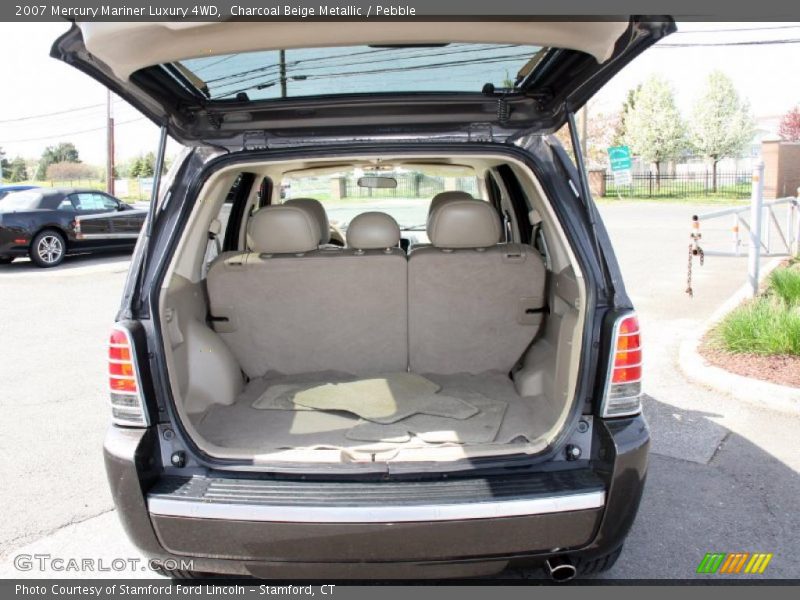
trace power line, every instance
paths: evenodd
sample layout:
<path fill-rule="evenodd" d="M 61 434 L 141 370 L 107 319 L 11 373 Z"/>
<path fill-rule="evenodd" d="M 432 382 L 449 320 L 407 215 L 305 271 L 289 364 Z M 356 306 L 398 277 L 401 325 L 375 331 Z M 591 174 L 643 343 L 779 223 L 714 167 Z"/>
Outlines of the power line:
<path fill-rule="evenodd" d="M 48 113 L 44 113 L 35 115 L 31 115 L 9 119 L 0 120 L 0 123 L 6 123 L 31 120 L 46 117 L 65 114 L 93 108 L 103 107 L 106 104 L 102 103 L 101 104 L 91 105 L 69 109 Z"/>
<path fill-rule="evenodd" d="M 23 139 L 2 141 L 1 143 L 5 145 L 9 144 L 22 143 L 47 140 L 72 136 L 99 131 L 107 130 L 105 124 L 105 126 L 77 131 L 56 134 L 52 134 L 45 136 Z M 139 121 L 144 119 L 146 117 L 139 117 L 126 121 L 116 123 L 115 126 L 120 126 Z"/>
<path fill-rule="evenodd" d="M 476 64 L 491 64 L 517 58 L 530 58 L 530 52 L 525 53 L 509 54 L 499 56 L 453 60 L 417 65 L 410 65 L 399 67 L 394 67 L 353 71 L 306 75 L 302 73 L 292 76 L 307 79 L 325 79 L 400 72 L 414 71 L 464 66 Z M 268 87 L 277 83 L 278 79 L 268 79 L 238 90 L 219 93 L 211 99 L 217 99 L 243 92 L 256 88 Z"/>
<path fill-rule="evenodd" d="M 314 65 L 303 67 L 304 71 L 344 67 L 361 64 L 374 64 L 384 62 L 393 62 L 400 59 L 407 60 L 453 54 L 492 51 L 520 46 L 513 44 L 505 44 L 501 45 L 491 44 L 451 44 L 444 48 L 436 48 L 434 53 L 430 48 L 411 47 L 407 48 L 373 48 L 356 52 L 335 55 L 301 58 L 285 62 L 287 68 L 294 68 L 303 63 L 312 63 Z M 207 84 L 216 84 L 216 88 L 238 85 L 279 69 L 279 63 L 273 63 L 242 71 L 219 76 L 213 79 L 203 80 Z M 366 55 L 370 57 L 365 60 L 335 63 L 342 59 Z M 386 58 L 380 58 L 381 53 L 385 57 L 387 52 L 393 53 Z"/>
<path fill-rule="evenodd" d="M 656 44 L 653 48 L 679 48 L 702 47 L 718 47 L 741 46 L 779 45 L 786 44 L 793 44 L 800 43 L 800 38 L 791 38 L 793 39 L 771 40 L 743 41 L 739 42 L 705 42 L 678 44 L 662 43 Z"/>
<path fill-rule="evenodd" d="M 672 35 L 679 34 L 696 34 L 700 33 L 704 34 L 711 33 L 726 33 L 752 31 L 767 31 L 787 29 L 795 29 L 800 28 L 800 25 L 780 25 L 782 26 L 766 27 L 747 27 L 741 28 L 719 29 L 689 30 L 679 30 Z"/>

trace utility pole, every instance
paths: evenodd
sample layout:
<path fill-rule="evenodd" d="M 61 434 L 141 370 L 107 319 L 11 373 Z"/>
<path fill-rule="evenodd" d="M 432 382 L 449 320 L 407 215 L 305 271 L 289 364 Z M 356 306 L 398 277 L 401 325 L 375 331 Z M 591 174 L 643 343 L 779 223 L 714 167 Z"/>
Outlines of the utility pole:
<path fill-rule="evenodd" d="M 279 60 L 280 82 L 281 98 L 286 98 L 287 94 L 287 82 L 286 63 L 285 50 L 281 49 L 279 52 Z"/>
<path fill-rule="evenodd" d="M 114 122 L 112 108 L 112 98 L 111 91 L 107 90 L 107 150 L 106 173 L 106 189 L 109 194 L 114 195 Z"/>

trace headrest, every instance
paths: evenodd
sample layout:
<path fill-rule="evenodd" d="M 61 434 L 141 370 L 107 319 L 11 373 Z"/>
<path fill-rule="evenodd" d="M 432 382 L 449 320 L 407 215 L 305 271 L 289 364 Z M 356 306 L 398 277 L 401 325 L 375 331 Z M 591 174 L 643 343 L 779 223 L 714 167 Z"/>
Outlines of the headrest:
<path fill-rule="evenodd" d="M 248 225 L 248 242 L 252 251 L 262 254 L 303 253 L 318 249 L 320 238 L 319 226 L 316 221 L 307 210 L 295 206 L 277 205 L 272 205 L 260 209 L 253 214 Z"/>
<path fill-rule="evenodd" d="M 473 196 L 466 192 L 462 191 L 444 191 L 435 195 L 431 201 L 428 213 L 430 215 L 436 210 L 445 204 L 455 201 L 474 199 Z"/>
<path fill-rule="evenodd" d="M 427 230 L 428 236 L 433 246 L 446 249 L 469 248 L 485 248 L 498 244 L 502 231 L 501 221 L 496 211 L 488 202 L 472 199 L 449 202 L 437 209 L 428 219 Z"/>
<path fill-rule="evenodd" d="M 396 247 L 399 243 L 401 235 L 397 222 L 387 214 L 379 212 L 366 212 L 358 215 L 350 221 L 346 233 L 346 240 L 348 247 L 359 250 L 380 249 L 385 249 Z"/>
<path fill-rule="evenodd" d="M 328 244 L 330 241 L 330 227 L 328 217 L 325 209 L 320 201 L 312 198 L 295 198 L 284 201 L 283 205 L 295 206 L 308 211 L 317 222 L 320 229 L 320 245 Z"/>

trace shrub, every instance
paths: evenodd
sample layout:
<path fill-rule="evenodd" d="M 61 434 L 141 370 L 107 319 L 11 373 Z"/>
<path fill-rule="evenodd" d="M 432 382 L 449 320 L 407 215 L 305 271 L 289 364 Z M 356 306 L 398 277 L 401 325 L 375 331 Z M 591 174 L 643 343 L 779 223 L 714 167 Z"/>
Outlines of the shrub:
<path fill-rule="evenodd" d="M 740 306 L 730 313 L 715 329 L 713 336 L 720 346 L 725 350 L 736 353 L 777 354 L 800 356 L 800 311 L 790 308 L 775 299 L 762 297 Z"/>
<path fill-rule="evenodd" d="M 769 287 L 772 292 L 785 303 L 788 307 L 792 307 L 800 305 L 800 271 L 796 268 L 780 268 L 771 273 L 769 279 Z"/>

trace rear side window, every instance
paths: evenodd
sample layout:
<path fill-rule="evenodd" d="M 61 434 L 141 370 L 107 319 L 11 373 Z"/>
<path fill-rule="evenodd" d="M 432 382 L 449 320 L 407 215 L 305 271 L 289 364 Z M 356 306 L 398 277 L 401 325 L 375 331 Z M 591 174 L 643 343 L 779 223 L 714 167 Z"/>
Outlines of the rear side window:
<path fill-rule="evenodd" d="M 39 208 L 42 197 L 41 193 L 26 191 L 19 192 L 12 192 L 2 199 L 2 207 L 7 210 L 31 210 Z"/>
<path fill-rule="evenodd" d="M 102 194 L 96 193 L 85 193 L 77 193 L 72 196 L 72 200 L 75 207 L 78 211 L 97 211 L 106 210 L 110 211 L 118 209 L 118 204 L 111 198 Z"/>

